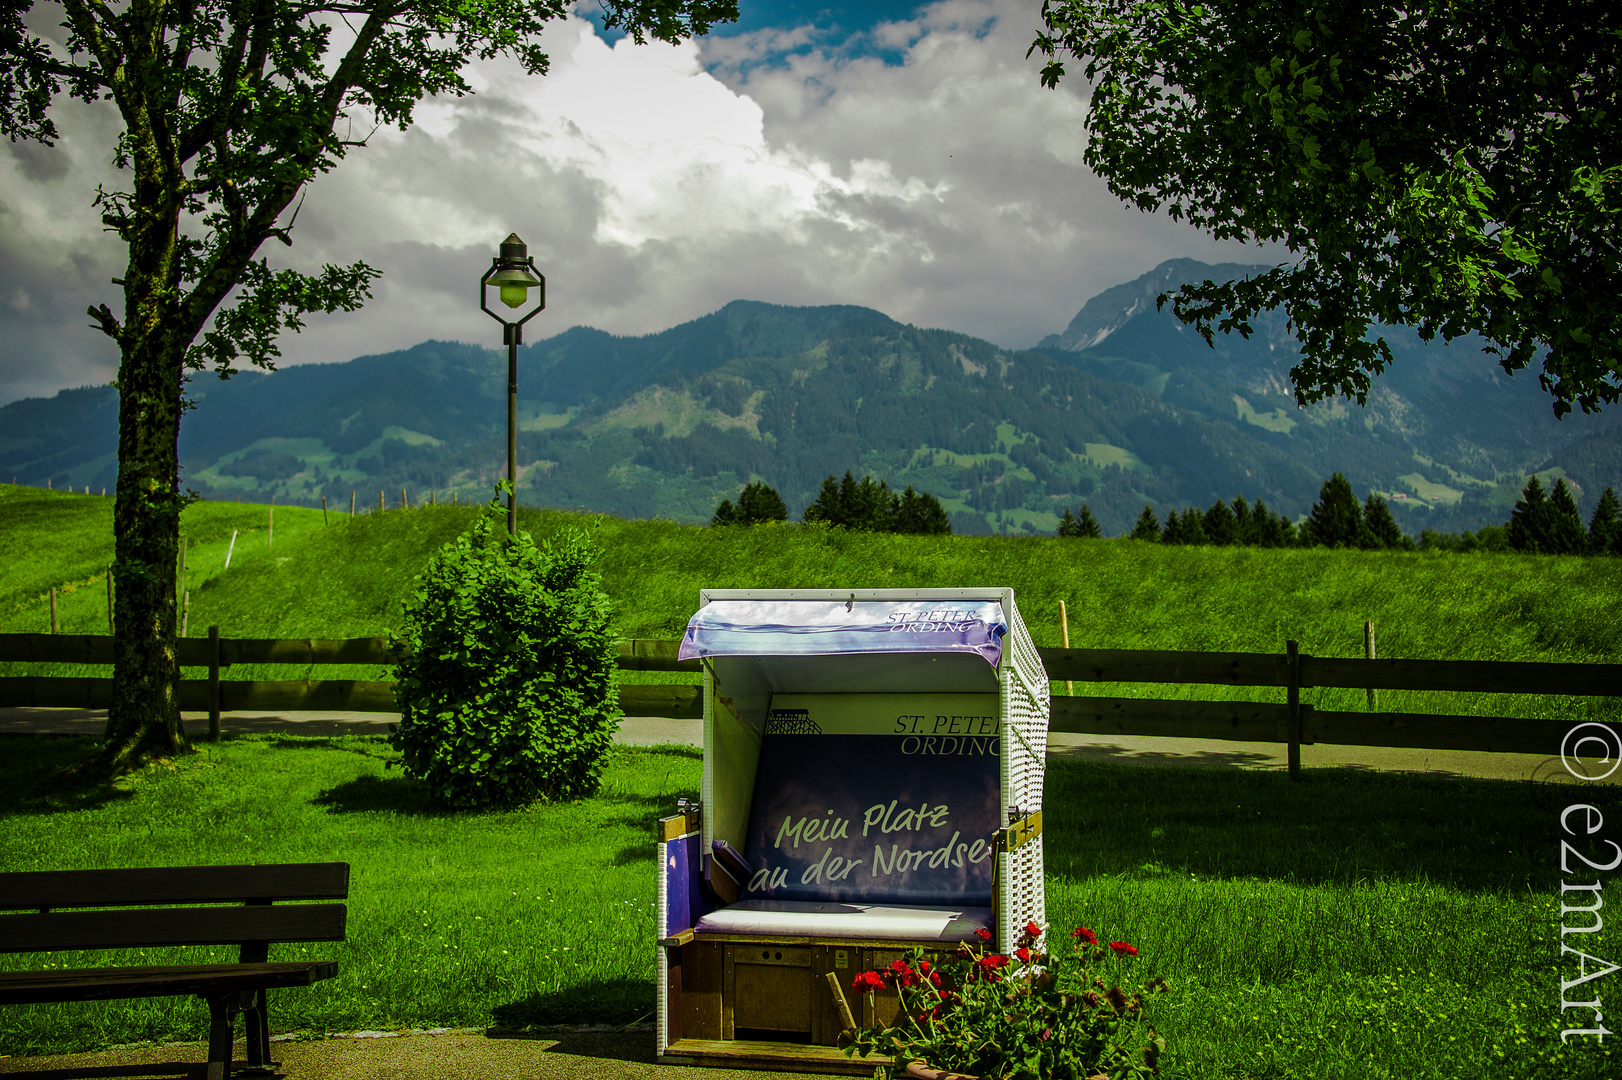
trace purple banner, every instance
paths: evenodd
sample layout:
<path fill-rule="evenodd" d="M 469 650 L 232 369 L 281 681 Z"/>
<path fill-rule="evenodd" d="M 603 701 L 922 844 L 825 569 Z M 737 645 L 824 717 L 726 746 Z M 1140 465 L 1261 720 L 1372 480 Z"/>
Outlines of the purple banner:
<path fill-rule="evenodd" d="M 701 608 L 688 622 L 679 650 L 679 659 L 732 655 L 765 656 L 939 652 L 976 653 L 996 667 L 1007 628 L 1001 605 L 995 601 L 882 600 L 832 601 L 810 600 L 716 600 Z"/>

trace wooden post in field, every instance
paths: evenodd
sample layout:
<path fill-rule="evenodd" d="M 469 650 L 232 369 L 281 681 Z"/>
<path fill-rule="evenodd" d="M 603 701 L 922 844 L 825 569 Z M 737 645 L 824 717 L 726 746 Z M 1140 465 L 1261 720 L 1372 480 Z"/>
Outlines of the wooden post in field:
<path fill-rule="evenodd" d="M 352 490 L 349 511 L 349 521 L 351 524 L 355 513 L 356 492 Z"/>
<path fill-rule="evenodd" d="M 267 550 L 272 546 L 273 539 L 274 506 L 273 504 L 269 510 L 269 518 L 267 530 Z"/>
<path fill-rule="evenodd" d="M 107 610 L 110 636 L 115 632 L 113 599 L 113 564 L 109 564 L 107 570 L 106 584 L 107 602 Z"/>
<path fill-rule="evenodd" d="M 381 489 L 379 492 L 379 513 L 381 514 L 386 510 L 386 506 L 384 493 Z"/>
<path fill-rule="evenodd" d="M 183 638 L 187 637 L 187 631 L 189 615 L 189 589 L 183 593 L 181 626 L 179 636 Z"/>
<path fill-rule="evenodd" d="M 1062 647 L 1068 650 L 1070 646 L 1068 631 L 1067 612 L 1066 602 L 1062 599 L 1060 602 Z M 1065 691 L 1067 696 L 1073 696 L 1073 681 L 1067 680 L 1065 684 Z"/>
<path fill-rule="evenodd" d="M 437 505 L 435 499 L 435 492 L 430 491 L 429 498 L 429 505 L 433 506 Z"/>
<path fill-rule="evenodd" d="M 228 550 L 224 565 L 224 569 L 228 569 L 232 554 L 234 550 L 234 545 L 238 535 L 238 530 L 233 530 L 233 534 L 230 542 L 228 546 Z"/>
<path fill-rule="evenodd" d="M 327 501 L 326 496 L 322 495 L 321 499 L 323 512 L 323 518 L 324 528 L 330 524 L 328 516 Z"/>
<path fill-rule="evenodd" d="M 402 498 L 402 509 L 409 509 L 407 497 L 407 492 L 405 488 L 402 488 L 401 492 Z"/>
<path fill-rule="evenodd" d="M 1376 659 L 1375 627 L 1373 621 L 1366 621 L 1364 627 L 1364 641 L 1365 659 L 1371 660 Z M 1378 691 L 1372 687 L 1367 689 L 1367 705 L 1370 710 L 1378 710 Z"/>
<path fill-rule="evenodd" d="M 52 635 L 58 633 L 58 621 L 56 599 L 56 590 L 52 586 L 49 591 L 51 630 Z"/>
<path fill-rule="evenodd" d="M 1300 779 L 1300 738 L 1301 732 L 1300 679 L 1300 656 L 1297 642 L 1291 639 L 1287 644 L 1287 764 L 1289 777 L 1294 781 Z"/>
<path fill-rule="evenodd" d="M 453 506 L 458 505 L 458 500 L 459 496 L 457 491 L 453 489 Z"/>

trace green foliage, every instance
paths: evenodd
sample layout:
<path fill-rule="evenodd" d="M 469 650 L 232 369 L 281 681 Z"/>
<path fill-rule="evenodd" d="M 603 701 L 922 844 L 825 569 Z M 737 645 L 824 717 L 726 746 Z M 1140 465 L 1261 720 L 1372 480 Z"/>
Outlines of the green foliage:
<path fill-rule="evenodd" d="M 1349 483 L 1341 473 L 1336 472 L 1323 484 L 1318 501 L 1313 506 L 1303 530 L 1303 542 L 1309 545 L 1331 547 L 1372 547 L 1365 525 L 1362 510 Z"/>
<path fill-rule="evenodd" d="M 1373 542 L 1367 546 L 1390 548 L 1412 547 L 1413 542 L 1402 533 L 1390 510 L 1389 504 L 1383 499 L 1371 492 L 1363 509 L 1363 518 L 1364 528 Z"/>
<path fill-rule="evenodd" d="M 1129 535 L 1128 539 L 1152 541 L 1158 541 L 1161 535 L 1160 524 L 1151 506 L 1146 504 Z"/>
<path fill-rule="evenodd" d="M 804 511 L 804 520 L 859 531 L 916 534 L 950 534 L 950 519 L 934 495 L 915 492 L 910 484 L 900 496 L 891 492 L 886 481 L 875 482 L 871 476 L 865 476 L 859 483 L 849 469 L 837 483 L 831 474 L 823 481 L 817 497 Z"/>
<path fill-rule="evenodd" d="M 1513 550 L 1549 554 L 1583 554 L 1588 548 L 1588 537 L 1585 533 L 1573 499 L 1563 479 L 1557 479 L 1552 495 L 1545 495 L 1538 477 L 1534 475 L 1529 480 L 1516 504 L 1507 527 L 1507 541 Z"/>
<path fill-rule="evenodd" d="M 907 1063 L 916 1061 L 949 1074 L 970 1074 L 990 1080 L 1081 1080 L 1101 1075 L 1120 1080 L 1156 1077 L 1166 1042 L 1147 1021 L 1154 997 L 1171 989 L 1164 977 L 1154 978 L 1129 995 L 1117 982 L 1123 966 L 1133 965 L 1139 949 L 1121 940 L 1104 947 L 1089 928 L 1078 926 L 1070 933 L 1074 944 L 1041 946 L 1042 928 L 1028 922 L 1011 955 L 983 952 L 979 943 L 962 945 L 935 964 L 917 947 L 882 970 L 858 973 L 852 987 L 861 994 L 891 987 L 901 1004 L 893 1022 L 840 1033 L 847 1057 L 879 1053 L 894 1059 L 888 1075 L 899 1080 L 907 1076 Z"/>
<path fill-rule="evenodd" d="M 711 526 L 732 525 L 750 525 L 787 520 L 787 509 L 777 491 L 762 482 L 752 482 L 744 488 L 735 508 L 730 499 L 723 499 L 710 522 Z"/>
<path fill-rule="evenodd" d="M 1613 299 L 1622 289 L 1622 255 L 1616 242 L 1622 221 L 1622 103 L 1614 71 L 1618 26 L 1609 0 L 1583 0 L 1554 7 L 1518 0 L 1460 4 L 1431 0 L 1390 10 L 1347 0 L 1312 5 L 1164 4 L 1149 0 L 1043 0 L 1044 30 L 1031 46 L 1048 58 L 1040 81 L 1053 88 L 1066 73 L 1061 52 L 1084 61 L 1091 89 L 1085 162 L 1117 196 L 1145 210 L 1162 210 L 1217 237 L 1283 244 L 1294 257 L 1254 277 L 1182 288 L 1174 309 L 1210 342 L 1213 327 L 1250 334 L 1256 313 L 1283 305 L 1303 350 L 1291 377 L 1301 403 L 1343 393 L 1364 402 L 1371 380 L 1393 361 L 1388 343 L 1369 334 L 1372 323 L 1413 326 L 1425 341 L 1476 332 L 1488 341 L 1509 373 L 1527 367 L 1546 345 L 1540 379 L 1560 416 L 1577 404 L 1589 412 L 1622 396 L 1622 345 Z"/>
<path fill-rule="evenodd" d="M 481 809 L 587 796 L 597 791 L 606 751 L 619 720 L 614 642 L 609 630 L 609 602 L 593 569 L 591 546 L 583 533 L 567 529 L 538 545 L 526 531 L 507 536 L 501 495 L 506 483 L 473 528 L 436 552 L 405 610 L 405 631 L 394 640 L 409 653 L 396 670 L 400 723 L 390 742 L 402 753 L 406 774 L 423 779 L 436 802 L 454 809 Z"/>
<path fill-rule="evenodd" d="M 1084 502 L 1081 507 L 1079 516 L 1072 513 L 1070 509 L 1066 508 L 1058 526 L 1058 536 L 1065 537 L 1097 539 L 1102 537 L 1101 528 L 1088 505 Z"/>
<path fill-rule="evenodd" d="M 1175 510 L 1169 512 L 1162 530 L 1161 539 L 1162 544 L 1178 545 L 1183 544 L 1204 544 L 1209 542 L 1203 527 L 1203 516 L 1197 508 L 1190 507 L 1185 509 L 1182 515 L 1178 515 Z"/>
<path fill-rule="evenodd" d="M 1207 543 L 1220 546 L 1240 542 L 1239 522 L 1234 510 L 1218 499 L 1205 513 L 1202 524 Z"/>
<path fill-rule="evenodd" d="M 1611 487 L 1606 487 L 1591 517 L 1588 532 L 1588 554 L 1622 555 L 1622 505 Z"/>

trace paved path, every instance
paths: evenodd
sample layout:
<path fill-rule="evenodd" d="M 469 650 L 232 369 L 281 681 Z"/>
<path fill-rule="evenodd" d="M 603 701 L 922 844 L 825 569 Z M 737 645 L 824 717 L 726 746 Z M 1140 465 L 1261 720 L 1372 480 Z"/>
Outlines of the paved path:
<path fill-rule="evenodd" d="M 1578 783 L 1562 764 L 1557 746 L 1545 755 L 1326 745 L 1304 745 L 1301 758 L 1305 769 L 1329 767 L 1498 779 Z M 1102 736 L 1055 734 L 1049 740 L 1049 757 L 1060 760 L 1101 760 L 1143 765 L 1185 765 L 1250 769 L 1283 769 L 1287 767 L 1284 744 L 1137 736 Z M 396 717 L 387 713 L 291 712 L 277 714 L 244 712 L 221 714 L 223 731 L 250 733 L 276 732 L 308 735 L 385 734 Z M 105 723 L 105 710 L 0 708 L 0 734 L 38 732 L 99 734 Z M 701 744 L 700 721 L 628 716 L 615 739 L 626 745 Z M 206 713 L 184 713 L 182 722 L 194 737 L 207 731 Z M 1603 773 L 1608 765 L 1586 758 L 1583 765 L 1590 776 Z M 1622 768 L 1605 781 L 1612 784 L 1622 783 Z"/>

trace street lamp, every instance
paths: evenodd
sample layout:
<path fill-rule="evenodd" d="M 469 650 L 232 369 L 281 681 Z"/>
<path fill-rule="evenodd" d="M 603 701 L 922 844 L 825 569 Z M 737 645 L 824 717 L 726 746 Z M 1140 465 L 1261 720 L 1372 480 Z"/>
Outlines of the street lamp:
<path fill-rule="evenodd" d="M 508 423 L 507 474 L 509 482 L 508 521 L 509 536 L 516 533 L 516 441 L 517 347 L 522 341 L 522 325 L 545 308 L 545 280 L 536 270 L 533 257 L 527 256 L 527 246 L 514 232 L 500 244 L 500 254 L 492 259 L 492 265 L 480 279 L 480 308 L 504 326 L 504 343 L 508 348 Z M 538 288 L 537 307 L 516 322 L 511 322 L 486 306 L 486 285 L 497 285 L 501 302 L 511 309 L 522 308 L 527 301 L 529 288 Z"/>

